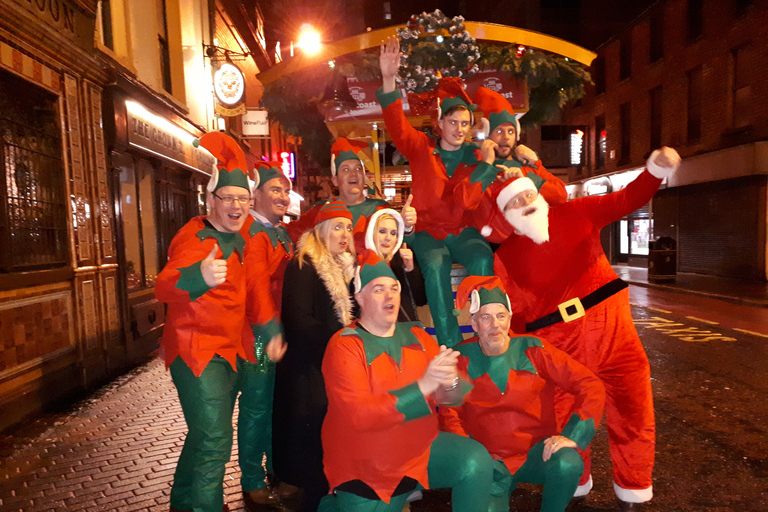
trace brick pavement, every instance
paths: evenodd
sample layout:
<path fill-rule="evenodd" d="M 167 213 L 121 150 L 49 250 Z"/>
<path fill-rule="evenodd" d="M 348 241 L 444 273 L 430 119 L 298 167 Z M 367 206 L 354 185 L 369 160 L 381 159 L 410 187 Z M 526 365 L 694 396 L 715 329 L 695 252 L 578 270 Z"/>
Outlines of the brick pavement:
<path fill-rule="evenodd" d="M 47 415 L 0 439 L 0 511 L 42 512 L 47 511 L 167 511 L 174 469 L 182 446 L 186 427 L 172 381 L 161 360 L 153 359 L 122 376 L 63 413 Z M 228 464 L 225 480 L 225 501 L 233 512 L 244 510 L 241 499 L 240 471 L 236 462 L 237 447 L 235 438 L 232 458 Z"/>

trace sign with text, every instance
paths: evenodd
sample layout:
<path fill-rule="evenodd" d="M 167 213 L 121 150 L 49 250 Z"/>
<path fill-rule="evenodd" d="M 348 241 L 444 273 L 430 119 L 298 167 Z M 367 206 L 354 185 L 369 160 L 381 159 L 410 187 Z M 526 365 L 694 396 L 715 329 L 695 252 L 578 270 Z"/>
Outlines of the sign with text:
<path fill-rule="evenodd" d="M 253 137 L 267 137 L 270 135 L 268 118 L 268 111 L 260 109 L 246 109 L 246 113 L 242 115 L 242 133 L 244 138 Z"/>
<path fill-rule="evenodd" d="M 79 46 L 86 50 L 92 50 L 95 30 L 95 16 L 85 10 L 74 0 L 15 0 L 15 2 L 51 27 L 59 33 L 72 40 Z"/>
<path fill-rule="evenodd" d="M 296 175 L 295 160 L 295 153 L 286 151 L 282 151 L 280 154 L 280 158 L 281 168 L 286 177 L 290 179 L 295 179 Z"/>

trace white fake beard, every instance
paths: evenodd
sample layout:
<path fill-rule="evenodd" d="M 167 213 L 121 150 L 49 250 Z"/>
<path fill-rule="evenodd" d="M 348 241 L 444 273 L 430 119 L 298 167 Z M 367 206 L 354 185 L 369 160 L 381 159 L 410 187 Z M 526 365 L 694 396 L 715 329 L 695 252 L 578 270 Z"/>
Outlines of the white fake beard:
<path fill-rule="evenodd" d="M 525 207 L 516 209 L 509 209 L 504 214 L 505 218 L 515 229 L 518 233 L 528 237 L 537 244 L 541 244 L 549 240 L 548 223 L 548 204 L 541 194 L 531 204 Z M 532 210 L 535 210 L 527 215 L 524 214 Z"/>

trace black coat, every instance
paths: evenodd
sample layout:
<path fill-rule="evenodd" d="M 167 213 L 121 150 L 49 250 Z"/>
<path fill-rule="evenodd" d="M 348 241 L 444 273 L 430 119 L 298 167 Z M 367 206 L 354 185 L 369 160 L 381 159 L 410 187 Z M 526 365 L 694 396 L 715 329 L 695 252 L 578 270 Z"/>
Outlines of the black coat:
<path fill-rule="evenodd" d="M 390 262 L 390 266 L 401 285 L 401 306 L 398 318 L 398 322 L 404 322 L 417 321 L 416 307 L 425 305 L 427 301 L 423 275 L 418 264 L 414 259 L 414 269 L 410 272 L 405 271 L 403 260 L 398 250 Z"/>

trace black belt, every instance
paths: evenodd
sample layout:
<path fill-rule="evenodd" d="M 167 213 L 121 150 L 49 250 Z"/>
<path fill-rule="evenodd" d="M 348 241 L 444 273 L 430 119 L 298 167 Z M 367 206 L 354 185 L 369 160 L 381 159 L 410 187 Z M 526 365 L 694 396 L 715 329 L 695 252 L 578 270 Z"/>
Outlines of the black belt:
<path fill-rule="evenodd" d="M 598 304 L 618 292 L 629 286 L 622 279 L 618 278 L 593 291 L 582 299 L 574 298 L 564 302 L 558 305 L 558 310 L 552 313 L 546 315 L 530 323 L 526 323 L 526 332 L 531 332 L 557 323 L 561 321 L 568 322 L 575 320 L 584 316 L 586 310 Z"/>

